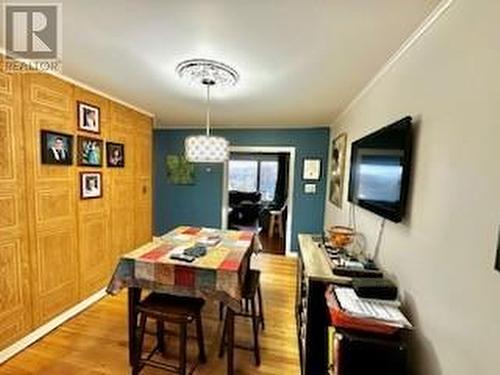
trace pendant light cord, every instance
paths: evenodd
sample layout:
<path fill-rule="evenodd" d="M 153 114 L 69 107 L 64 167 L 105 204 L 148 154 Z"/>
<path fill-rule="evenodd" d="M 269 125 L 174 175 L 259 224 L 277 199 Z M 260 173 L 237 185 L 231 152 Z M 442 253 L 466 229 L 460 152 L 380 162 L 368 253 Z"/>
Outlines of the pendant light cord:
<path fill-rule="evenodd" d="M 210 86 L 211 86 L 210 84 L 206 84 L 207 90 L 207 99 L 206 118 L 206 135 L 209 136 L 210 136 Z"/>

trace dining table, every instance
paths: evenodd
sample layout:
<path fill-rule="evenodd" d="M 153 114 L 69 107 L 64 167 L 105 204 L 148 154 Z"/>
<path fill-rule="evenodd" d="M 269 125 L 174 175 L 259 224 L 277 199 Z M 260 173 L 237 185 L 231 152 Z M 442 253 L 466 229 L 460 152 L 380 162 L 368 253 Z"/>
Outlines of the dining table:
<path fill-rule="evenodd" d="M 249 231 L 223 230 L 219 229 L 189 226 L 180 226 L 160 237 L 155 237 L 153 241 L 121 256 L 106 290 L 108 294 L 117 295 L 123 288 L 128 288 L 128 332 L 129 362 L 132 367 L 136 359 L 134 351 L 137 346 L 137 338 L 138 308 L 143 290 L 176 295 L 198 297 L 218 300 L 226 306 L 227 342 L 227 374 L 234 374 L 234 314 L 241 311 L 241 297 L 245 277 L 250 267 L 251 255 L 260 251 L 262 247 L 256 234 Z M 206 253 L 190 262 L 175 259 L 177 255 L 184 254 L 186 249 L 201 246 L 206 249 Z"/>

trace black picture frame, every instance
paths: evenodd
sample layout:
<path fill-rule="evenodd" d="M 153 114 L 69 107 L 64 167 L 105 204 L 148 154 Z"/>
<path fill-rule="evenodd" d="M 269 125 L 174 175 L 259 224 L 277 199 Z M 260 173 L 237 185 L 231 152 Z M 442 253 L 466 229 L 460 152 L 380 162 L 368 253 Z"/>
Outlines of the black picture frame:
<path fill-rule="evenodd" d="M 111 142 L 106 142 L 106 162 L 107 167 L 114 168 L 125 168 L 125 145 L 121 143 Z M 113 155 L 117 150 L 121 155 Z"/>
<path fill-rule="evenodd" d="M 42 164 L 65 166 L 72 165 L 73 163 L 73 135 L 47 130 L 41 130 L 40 137 L 40 144 L 41 160 Z M 61 151 L 56 151 L 59 147 L 56 143 L 62 143 L 61 148 L 62 147 Z"/>
<path fill-rule="evenodd" d="M 77 136 L 77 161 L 79 166 L 92 167 L 102 167 L 104 154 L 103 143 L 101 139 L 91 137 L 83 136 Z"/>

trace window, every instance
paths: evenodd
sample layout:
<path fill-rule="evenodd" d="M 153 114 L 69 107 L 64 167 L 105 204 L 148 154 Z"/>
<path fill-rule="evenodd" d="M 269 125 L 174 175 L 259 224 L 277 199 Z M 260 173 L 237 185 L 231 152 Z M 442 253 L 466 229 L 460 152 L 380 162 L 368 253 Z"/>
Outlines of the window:
<path fill-rule="evenodd" d="M 263 201 L 270 201 L 274 200 L 275 193 L 278 174 L 278 162 L 265 160 L 266 161 L 248 160 L 229 160 L 229 190 L 235 190 L 245 192 L 253 192 L 257 191 L 261 192 Z"/>
<path fill-rule="evenodd" d="M 267 201 L 274 201 L 277 180 L 278 174 L 278 161 L 261 161 L 260 164 L 260 173 L 259 190 L 262 194 L 262 200 Z"/>
<path fill-rule="evenodd" d="M 253 192 L 257 191 L 258 183 L 258 161 L 248 160 L 229 160 L 229 190 L 235 190 L 245 192 Z"/>

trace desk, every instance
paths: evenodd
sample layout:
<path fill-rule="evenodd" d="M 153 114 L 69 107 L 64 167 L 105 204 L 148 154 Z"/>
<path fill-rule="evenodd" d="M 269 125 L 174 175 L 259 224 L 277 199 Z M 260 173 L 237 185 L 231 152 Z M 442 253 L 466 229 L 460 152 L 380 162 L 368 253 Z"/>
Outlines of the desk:
<path fill-rule="evenodd" d="M 223 302 L 227 307 L 228 325 L 228 343 L 234 343 L 234 312 L 240 312 L 241 291 L 252 253 L 260 250 L 260 244 L 257 237 L 252 232 L 234 231 L 224 231 L 206 228 L 186 227 L 179 227 L 156 240 L 122 256 L 107 289 L 108 293 L 114 295 L 123 288 L 128 288 L 129 342 L 129 361 L 131 365 L 134 360 L 132 353 L 135 346 L 137 323 L 137 306 L 139 302 L 142 289 L 178 295 L 217 299 Z M 203 238 L 215 235 L 221 236 L 221 241 L 217 245 L 208 248 L 207 254 L 191 263 L 187 263 L 170 259 L 169 254 L 173 251 L 178 251 L 193 245 Z M 228 345 L 227 363 L 228 367 L 228 374 L 233 374 L 233 345 Z"/>

